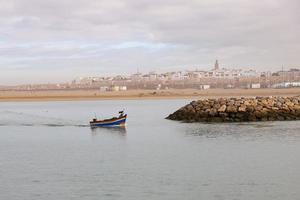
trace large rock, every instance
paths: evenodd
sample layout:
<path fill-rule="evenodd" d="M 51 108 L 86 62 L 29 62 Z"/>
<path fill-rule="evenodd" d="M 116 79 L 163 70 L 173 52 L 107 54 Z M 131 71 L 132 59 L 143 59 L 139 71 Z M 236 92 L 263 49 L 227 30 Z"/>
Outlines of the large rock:
<path fill-rule="evenodd" d="M 218 112 L 225 112 L 227 107 L 225 106 L 227 105 L 222 105 L 218 110 Z"/>
<path fill-rule="evenodd" d="M 227 106 L 226 112 L 231 113 L 236 113 L 237 111 L 237 105 L 236 107 L 233 103 L 232 105 L 230 104 L 231 105 Z"/>
<path fill-rule="evenodd" d="M 246 112 L 247 108 L 244 104 L 242 107 L 241 105 L 238 109 L 239 112 Z"/>

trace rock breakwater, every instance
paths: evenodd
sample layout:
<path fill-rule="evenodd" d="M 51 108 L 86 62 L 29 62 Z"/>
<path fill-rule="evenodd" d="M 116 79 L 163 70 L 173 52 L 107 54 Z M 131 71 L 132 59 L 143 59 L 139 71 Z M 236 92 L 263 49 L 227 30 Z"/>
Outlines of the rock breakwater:
<path fill-rule="evenodd" d="M 260 121 L 272 121 L 295 120 L 300 120 L 300 96 L 295 97 L 274 97 L 236 98 L 230 98 L 208 99 L 193 101 L 187 105 L 181 108 L 172 114 L 171 113 L 166 119 L 175 120 L 189 122 L 237 122 Z"/>

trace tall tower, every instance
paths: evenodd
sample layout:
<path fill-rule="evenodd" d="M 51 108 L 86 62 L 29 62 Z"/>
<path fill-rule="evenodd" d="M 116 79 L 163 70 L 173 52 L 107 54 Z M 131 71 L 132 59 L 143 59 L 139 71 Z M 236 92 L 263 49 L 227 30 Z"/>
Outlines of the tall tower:
<path fill-rule="evenodd" d="M 214 68 L 214 70 L 219 70 L 219 65 L 218 60 L 216 60 Z"/>

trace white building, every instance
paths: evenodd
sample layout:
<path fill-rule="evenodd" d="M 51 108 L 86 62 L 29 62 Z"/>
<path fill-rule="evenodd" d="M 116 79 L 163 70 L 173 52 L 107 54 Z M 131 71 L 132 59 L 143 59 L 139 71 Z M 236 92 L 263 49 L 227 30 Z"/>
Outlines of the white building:
<path fill-rule="evenodd" d="M 260 77 L 261 74 L 255 70 L 244 70 L 246 71 L 241 71 L 241 76 L 244 77 Z"/>
<path fill-rule="evenodd" d="M 120 91 L 120 87 L 118 86 L 112 86 L 111 89 L 111 91 Z"/>
<path fill-rule="evenodd" d="M 171 72 L 167 73 L 168 79 L 172 81 L 177 81 L 185 79 L 184 78 L 184 76 L 182 72 L 180 71 L 178 72 Z"/>
<path fill-rule="evenodd" d="M 101 86 L 100 89 L 101 92 L 105 92 L 109 91 L 109 87 L 105 86 Z"/>
<path fill-rule="evenodd" d="M 260 87 L 260 83 L 251 83 L 250 86 L 250 88 L 255 89 L 261 88 Z"/>
<path fill-rule="evenodd" d="M 138 73 L 140 72 L 133 74 L 132 73 L 131 78 L 132 80 L 137 81 L 142 79 L 142 73 Z"/>
<path fill-rule="evenodd" d="M 199 88 L 201 90 L 205 90 L 210 89 L 210 85 L 200 85 Z"/>
<path fill-rule="evenodd" d="M 119 89 L 121 91 L 127 91 L 127 86 L 120 86 Z"/>
<path fill-rule="evenodd" d="M 149 75 L 149 80 L 152 81 L 156 81 L 158 77 L 158 74 L 154 72 L 150 72 Z"/>
<path fill-rule="evenodd" d="M 272 85 L 272 88 L 283 88 L 296 87 L 300 87 L 300 82 L 283 82 L 285 83 L 280 83 Z"/>

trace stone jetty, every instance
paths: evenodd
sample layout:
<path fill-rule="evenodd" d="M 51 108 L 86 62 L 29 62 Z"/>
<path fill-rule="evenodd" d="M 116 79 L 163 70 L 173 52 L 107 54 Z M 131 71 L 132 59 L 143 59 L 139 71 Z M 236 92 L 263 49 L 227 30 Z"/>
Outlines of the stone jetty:
<path fill-rule="evenodd" d="M 295 97 L 265 97 L 243 98 L 245 97 L 237 98 L 230 98 L 208 99 L 193 101 L 187 105 L 181 108 L 172 114 L 170 114 L 166 119 L 188 122 L 239 122 L 262 121 L 272 121 L 295 120 L 300 120 L 300 96 Z"/>

